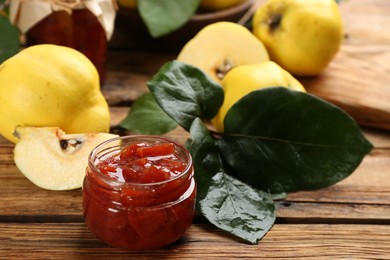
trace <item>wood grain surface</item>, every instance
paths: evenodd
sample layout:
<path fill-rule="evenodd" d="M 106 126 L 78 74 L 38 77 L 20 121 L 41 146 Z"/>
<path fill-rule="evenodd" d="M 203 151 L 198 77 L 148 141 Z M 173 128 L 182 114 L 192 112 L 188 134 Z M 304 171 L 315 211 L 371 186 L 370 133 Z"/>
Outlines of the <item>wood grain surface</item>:
<path fill-rule="evenodd" d="M 353 174 L 336 185 L 316 191 L 290 193 L 285 200 L 276 201 L 277 221 L 271 230 L 258 245 L 248 245 L 223 233 L 212 226 L 201 216 L 196 217 L 194 223 L 182 239 L 164 249 L 149 251 L 126 251 L 109 247 L 101 242 L 90 233 L 83 221 L 81 199 L 81 190 L 59 192 L 42 190 L 27 180 L 16 167 L 13 160 L 13 145 L 0 136 L 0 259 L 200 259 L 204 258 L 217 259 L 249 258 L 258 259 L 390 259 L 390 136 L 388 131 L 390 124 L 390 44 L 390 0 L 348 0 L 341 3 L 346 36 L 341 50 L 326 70 L 318 77 L 300 78 L 308 91 L 338 105 L 351 114 L 361 125 L 367 138 L 374 144 L 374 148 Z M 147 91 L 146 82 L 157 72 L 161 65 L 177 56 L 176 52 L 111 49 L 109 53 L 106 80 L 102 86 L 103 93 L 110 105 L 112 129 L 128 114 L 134 100 Z M 179 128 L 166 135 L 183 144 L 188 137 L 188 133 Z"/>
<path fill-rule="evenodd" d="M 208 224 L 192 225 L 185 236 L 172 245 L 160 250 L 130 252 L 109 247 L 94 238 L 84 225 L 80 223 L 38 223 L 30 224 L 0 223 L 0 240 L 2 244 L 1 257 L 6 256 L 15 259 L 154 259 L 286 259 L 388 259 L 390 244 L 389 238 L 390 226 L 384 225 L 342 225 L 322 224 L 318 225 L 304 224 L 276 224 L 258 246 L 247 245 L 227 236 Z"/>

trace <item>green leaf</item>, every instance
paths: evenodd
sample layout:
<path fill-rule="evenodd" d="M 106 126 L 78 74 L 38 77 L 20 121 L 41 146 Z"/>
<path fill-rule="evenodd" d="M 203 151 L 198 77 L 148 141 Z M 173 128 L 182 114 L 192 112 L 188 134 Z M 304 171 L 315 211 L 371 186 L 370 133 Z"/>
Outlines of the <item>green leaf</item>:
<path fill-rule="evenodd" d="M 192 16 L 196 11 L 198 7 L 200 0 L 187 0 L 183 1 L 171 0 L 138 0 L 138 9 L 141 16 L 151 36 L 156 38 L 167 34 L 176 30 L 185 24 Z"/>
<path fill-rule="evenodd" d="M 197 118 L 194 121 L 190 129 L 191 136 L 191 140 L 187 143 L 187 147 L 192 155 L 195 172 L 195 177 L 197 184 L 197 202 L 202 201 L 207 195 L 212 178 L 214 175 L 222 170 L 221 160 L 220 160 L 218 148 L 214 140 L 210 134 L 208 129 L 206 128 L 201 119 Z"/>
<path fill-rule="evenodd" d="M 215 142 L 201 120 L 199 118 L 194 121 L 190 131 L 192 140 L 190 149 L 193 159 L 195 172 L 195 176 L 197 183 L 197 202 L 201 212 L 211 223 L 221 229 L 226 231 L 239 238 L 253 244 L 257 243 L 272 227 L 275 220 L 275 207 L 271 197 L 269 194 L 252 188 L 246 184 L 230 176 L 224 171 Z"/>
<path fill-rule="evenodd" d="M 9 7 L 9 3 L 6 3 L 6 0 L 0 0 L 0 14 L 1 16 L 3 14 L 8 15 Z"/>
<path fill-rule="evenodd" d="M 7 59 L 16 54 L 19 50 L 20 45 L 19 38 L 19 33 L 16 27 L 12 25 L 9 21 L 8 17 L 0 15 L 0 64 Z"/>
<path fill-rule="evenodd" d="M 220 171 L 212 178 L 207 195 L 200 203 L 202 212 L 212 224 L 250 243 L 255 244 L 271 229 L 275 221 L 274 206 L 272 199 L 269 194 L 252 188 L 246 184 Z"/>
<path fill-rule="evenodd" d="M 157 135 L 164 134 L 176 128 L 177 126 L 176 122 L 169 117 L 158 105 L 150 92 L 143 95 L 136 100 L 133 104 L 131 109 L 126 117 L 120 124 L 120 126 L 130 131 L 143 134 Z"/>
<path fill-rule="evenodd" d="M 341 109 L 323 100 L 311 95 L 281 87 L 275 87 L 255 91 L 245 96 L 232 107 L 224 119 L 225 133 L 218 143 L 223 158 L 234 170 L 238 178 L 255 187 L 273 192 L 287 192 L 318 189 L 331 185 L 343 179 L 352 173 L 360 163 L 366 154 L 372 149 L 372 145 L 364 137 L 357 123 Z"/>
<path fill-rule="evenodd" d="M 223 102 L 224 95 L 222 87 L 217 83 L 211 80 L 207 75 L 197 68 L 193 66 L 177 61 L 174 61 L 164 64 L 157 74 L 155 74 L 151 81 L 147 82 L 149 88 L 157 102 L 164 111 L 180 125 L 185 129 L 189 130 L 193 121 L 197 118 L 208 120 L 215 116 Z"/>

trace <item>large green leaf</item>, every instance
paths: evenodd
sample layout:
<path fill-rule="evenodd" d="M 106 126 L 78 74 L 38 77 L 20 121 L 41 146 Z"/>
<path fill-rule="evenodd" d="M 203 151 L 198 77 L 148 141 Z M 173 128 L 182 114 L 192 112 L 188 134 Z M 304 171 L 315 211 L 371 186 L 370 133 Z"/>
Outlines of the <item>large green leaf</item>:
<path fill-rule="evenodd" d="M 159 135 L 164 134 L 176 128 L 177 126 L 176 122 L 167 115 L 159 106 L 156 102 L 153 96 L 149 91 L 136 100 L 133 104 L 131 109 L 124 120 L 119 125 L 124 128 L 133 132 L 144 134 Z"/>
<path fill-rule="evenodd" d="M 7 59 L 16 54 L 19 50 L 20 45 L 19 38 L 19 33 L 16 27 L 10 24 L 8 17 L 0 15 L 0 64 Z"/>
<path fill-rule="evenodd" d="M 208 130 L 199 118 L 194 120 L 194 121 L 190 129 L 191 139 L 187 143 L 187 147 L 192 155 L 195 172 L 195 178 L 198 185 L 197 188 L 197 202 L 204 200 L 207 195 L 213 176 L 222 170 L 221 160 L 220 160 L 218 148 L 214 140 L 210 134 Z"/>
<path fill-rule="evenodd" d="M 269 230 L 272 226 L 275 220 L 275 209 L 273 201 L 268 193 L 257 190 L 252 188 L 246 184 L 226 174 L 223 168 L 215 141 L 211 136 L 209 132 L 200 119 L 195 119 L 190 131 L 192 140 L 190 144 L 190 149 L 193 159 L 195 172 L 195 176 L 197 183 L 197 199 L 198 207 L 203 215 L 213 224 L 219 228 L 228 232 L 235 236 L 253 244 L 257 243 Z"/>
<path fill-rule="evenodd" d="M 214 117 L 222 104 L 224 96 L 223 90 L 219 84 L 211 80 L 207 75 L 197 68 L 193 66 L 177 61 L 174 61 L 164 64 L 157 74 L 155 74 L 151 81 L 147 82 L 149 88 L 157 102 L 164 111 L 180 125 L 188 131 L 193 121 L 198 117 L 203 119 L 208 120 Z"/>
<path fill-rule="evenodd" d="M 200 0 L 142 0 L 138 0 L 138 9 L 143 20 L 148 29 L 151 36 L 156 38 L 167 34 L 176 30 L 185 24 L 197 10 Z"/>
<path fill-rule="evenodd" d="M 339 108 L 325 101 L 311 95 L 281 87 L 275 87 L 255 91 L 245 96 L 232 107 L 226 116 L 224 123 L 225 133 L 218 143 L 223 158 L 235 171 L 236 176 L 247 183 L 259 188 L 273 192 L 288 192 L 300 190 L 313 190 L 331 185 L 350 175 L 360 163 L 364 156 L 372 149 L 372 145 L 365 138 L 356 122 Z"/>

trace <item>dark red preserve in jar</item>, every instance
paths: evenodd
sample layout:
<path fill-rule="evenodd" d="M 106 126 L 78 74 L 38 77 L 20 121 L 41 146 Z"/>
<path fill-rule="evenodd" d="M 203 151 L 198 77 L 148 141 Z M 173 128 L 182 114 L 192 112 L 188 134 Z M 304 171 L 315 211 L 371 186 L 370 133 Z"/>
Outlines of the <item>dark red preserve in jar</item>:
<path fill-rule="evenodd" d="M 182 146 L 163 138 L 151 136 L 128 136 L 113 139 L 103 143 L 94 149 L 89 158 L 89 162 L 83 186 L 83 206 L 85 222 L 91 231 L 100 239 L 111 246 L 116 247 L 135 250 L 160 248 L 173 242 L 180 238 L 192 223 L 195 209 L 195 195 L 196 191 L 192 161 L 189 152 Z"/>

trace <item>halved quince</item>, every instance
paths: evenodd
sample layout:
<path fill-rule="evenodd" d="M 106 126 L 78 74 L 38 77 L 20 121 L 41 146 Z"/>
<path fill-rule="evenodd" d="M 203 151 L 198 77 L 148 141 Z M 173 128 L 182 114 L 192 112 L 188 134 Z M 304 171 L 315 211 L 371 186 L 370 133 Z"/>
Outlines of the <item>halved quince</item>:
<path fill-rule="evenodd" d="M 269 56 L 262 42 L 251 33 L 248 29 L 241 25 L 231 22 L 218 22 L 206 26 L 195 35 L 182 49 L 177 58 L 177 60 L 193 65 L 201 69 L 219 83 L 228 71 L 239 65 L 251 64 L 258 63 L 269 60 Z"/>
<path fill-rule="evenodd" d="M 117 137 L 117 135 L 105 133 L 67 134 L 57 127 L 16 127 L 14 135 L 21 140 L 15 145 L 14 154 L 14 160 L 16 165 L 23 175 L 36 185 L 44 189 L 53 190 L 67 190 L 76 189 L 82 187 L 85 171 L 88 164 L 88 157 L 93 148 L 105 141 L 112 138 Z"/>

